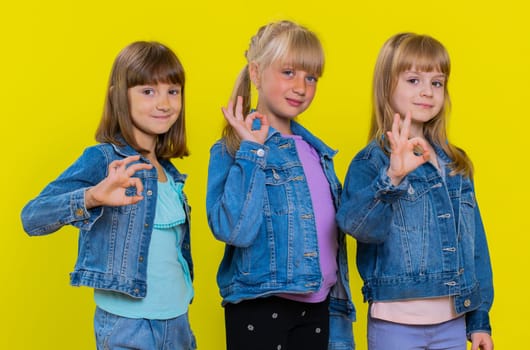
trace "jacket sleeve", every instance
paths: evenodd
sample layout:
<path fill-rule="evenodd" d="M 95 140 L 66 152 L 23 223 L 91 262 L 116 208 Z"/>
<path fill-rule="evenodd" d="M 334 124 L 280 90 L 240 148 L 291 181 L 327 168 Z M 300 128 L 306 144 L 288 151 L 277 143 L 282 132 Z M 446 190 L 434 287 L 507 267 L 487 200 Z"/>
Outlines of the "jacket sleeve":
<path fill-rule="evenodd" d="M 357 156 L 350 164 L 345 180 L 344 187 L 341 197 L 341 203 L 336 216 L 338 226 L 345 232 L 351 235 L 360 242 L 377 244 L 385 241 L 389 235 L 393 212 L 392 204 L 408 189 L 408 181 L 406 177 L 398 186 L 392 185 L 390 179 L 387 175 L 387 165 L 383 162 L 372 159 L 366 156 Z"/>
<path fill-rule="evenodd" d="M 250 246 L 259 232 L 263 217 L 263 207 L 266 188 L 264 169 L 269 148 L 263 145 L 247 141 L 242 141 L 239 149 L 233 158 L 228 152 L 224 144 L 221 140 L 215 144 L 210 151 L 206 205 L 208 221 L 210 228 L 217 239 L 233 246 L 246 247 Z"/>
<path fill-rule="evenodd" d="M 479 284 L 482 303 L 477 310 L 466 313 L 466 328 L 468 339 L 472 333 L 479 332 L 491 333 L 491 327 L 489 318 L 489 314 L 493 301 L 494 294 L 492 270 L 488 247 L 484 228 L 479 209 L 477 204 L 475 207 L 475 228 L 476 228 L 474 241 L 475 245 L 474 249 L 475 255 L 474 255 L 476 274 Z"/>
<path fill-rule="evenodd" d="M 104 208 L 100 207 L 87 210 L 85 204 L 85 191 L 99 182 L 106 176 L 107 168 L 107 162 L 102 152 L 96 148 L 92 147 L 86 149 L 80 157 L 56 179 L 47 185 L 37 197 L 28 202 L 22 210 L 21 217 L 23 228 L 29 235 L 34 236 L 49 234 L 55 232 L 63 226 L 70 224 L 84 230 L 88 230 L 101 215 Z"/>

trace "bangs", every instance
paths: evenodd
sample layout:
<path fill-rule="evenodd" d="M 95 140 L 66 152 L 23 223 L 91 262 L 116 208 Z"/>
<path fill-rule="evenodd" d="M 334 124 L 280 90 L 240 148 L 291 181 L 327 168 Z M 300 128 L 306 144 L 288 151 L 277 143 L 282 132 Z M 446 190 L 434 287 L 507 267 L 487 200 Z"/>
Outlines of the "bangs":
<path fill-rule="evenodd" d="M 448 53 L 441 43 L 431 37 L 421 36 L 415 36 L 404 40 L 404 41 L 400 46 L 401 49 L 393 62 L 399 62 L 395 68 L 395 72 L 398 73 L 409 70 L 413 68 L 418 71 L 425 72 L 431 72 L 435 71 L 443 73 L 448 77 L 450 73 L 450 61 Z"/>
<path fill-rule="evenodd" d="M 154 45 L 141 52 L 142 57 L 136 60 L 137 64 L 132 64 L 128 72 L 127 79 L 127 86 L 131 87 L 139 85 L 160 83 L 173 84 L 179 84 L 184 88 L 184 70 L 179 60 L 172 52 L 161 46 Z"/>
<path fill-rule="evenodd" d="M 303 31 L 295 31 L 279 37 L 269 43 L 274 48 L 270 57 L 269 64 L 277 60 L 284 64 L 291 65 L 293 68 L 303 70 L 318 77 L 322 76 L 324 67 L 324 53 L 318 38 L 311 33 Z"/>

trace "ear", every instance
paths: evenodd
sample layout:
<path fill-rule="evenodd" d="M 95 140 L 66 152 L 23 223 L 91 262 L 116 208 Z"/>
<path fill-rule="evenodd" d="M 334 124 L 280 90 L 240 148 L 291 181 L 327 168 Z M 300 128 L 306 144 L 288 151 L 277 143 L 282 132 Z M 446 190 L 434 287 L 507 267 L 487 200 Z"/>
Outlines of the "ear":
<path fill-rule="evenodd" d="M 259 89 L 260 85 L 260 78 L 259 67 L 257 63 L 255 62 L 250 62 L 249 65 L 248 70 L 249 68 L 249 73 L 250 79 L 257 89 Z"/>

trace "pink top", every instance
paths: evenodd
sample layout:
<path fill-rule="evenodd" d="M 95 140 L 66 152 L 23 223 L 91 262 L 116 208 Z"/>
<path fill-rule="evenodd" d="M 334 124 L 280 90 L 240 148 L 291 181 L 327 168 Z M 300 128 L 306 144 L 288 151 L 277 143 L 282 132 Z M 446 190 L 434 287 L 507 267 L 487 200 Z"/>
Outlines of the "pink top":
<path fill-rule="evenodd" d="M 426 325 L 437 324 L 451 320 L 461 316 L 454 311 L 454 302 L 452 297 L 440 297 L 438 298 L 418 299 L 403 301 L 381 302 L 375 302 L 371 304 L 370 311 L 371 317 L 396 323 L 414 325 Z"/>

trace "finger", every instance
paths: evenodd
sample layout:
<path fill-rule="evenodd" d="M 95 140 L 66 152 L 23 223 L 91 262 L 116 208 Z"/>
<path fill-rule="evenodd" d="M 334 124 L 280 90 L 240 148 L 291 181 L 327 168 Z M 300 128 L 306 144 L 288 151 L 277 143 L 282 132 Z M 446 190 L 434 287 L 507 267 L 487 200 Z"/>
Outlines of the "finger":
<path fill-rule="evenodd" d="M 144 189 L 142 181 L 138 178 L 131 178 L 129 184 L 130 187 L 135 187 L 136 189 L 136 196 L 138 196 L 142 197 L 141 193 L 142 194 Z"/>
<path fill-rule="evenodd" d="M 234 102 L 233 100 L 229 100 L 227 106 L 222 108 L 223 111 L 228 113 L 228 115 L 233 115 L 234 109 L 233 111 Z"/>
<path fill-rule="evenodd" d="M 132 165 L 130 165 L 127 169 L 127 173 L 126 171 L 127 176 L 131 177 L 137 172 L 141 170 L 150 170 L 153 166 L 152 164 L 142 163 L 136 163 Z"/>
<path fill-rule="evenodd" d="M 126 166 L 131 163 L 140 159 L 140 155 L 135 155 L 133 156 L 129 156 L 123 159 L 122 161 L 122 165 Z"/>
<path fill-rule="evenodd" d="M 409 140 L 413 147 L 414 153 L 417 156 L 423 158 L 423 162 L 429 161 L 430 157 L 430 153 L 427 142 L 422 138 L 421 138 L 416 137 Z"/>
<path fill-rule="evenodd" d="M 392 132 L 391 131 L 387 131 L 387 136 L 388 140 L 391 150 L 395 150 L 397 146 L 395 140 L 394 141 L 394 136 Z"/>
<path fill-rule="evenodd" d="M 400 135 L 400 127 L 399 129 L 400 121 L 400 116 L 397 112 L 394 116 L 393 122 L 392 125 L 392 133 L 391 133 L 394 139 L 395 141 L 396 139 L 396 142 Z"/>
<path fill-rule="evenodd" d="M 237 99 L 237 101 L 235 109 L 235 116 L 237 120 L 242 120 L 244 119 L 243 114 L 243 100 L 242 96 L 238 96 Z"/>
<path fill-rule="evenodd" d="M 270 123 L 266 115 L 264 115 L 260 113 L 258 113 L 258 117 L 260 118 L 261 122 L 262 130 L 265 126 L 268 130 L 268 128 L 270 125 Z"/>
<path fill-rule="evenodd" d="M 409 136 L 411 121 L 411 115 L 410 111 L 406 113 L 405 118 L 401 126 L 401 130 L 400 137 L 402 140 L 408 140 Z"/>

